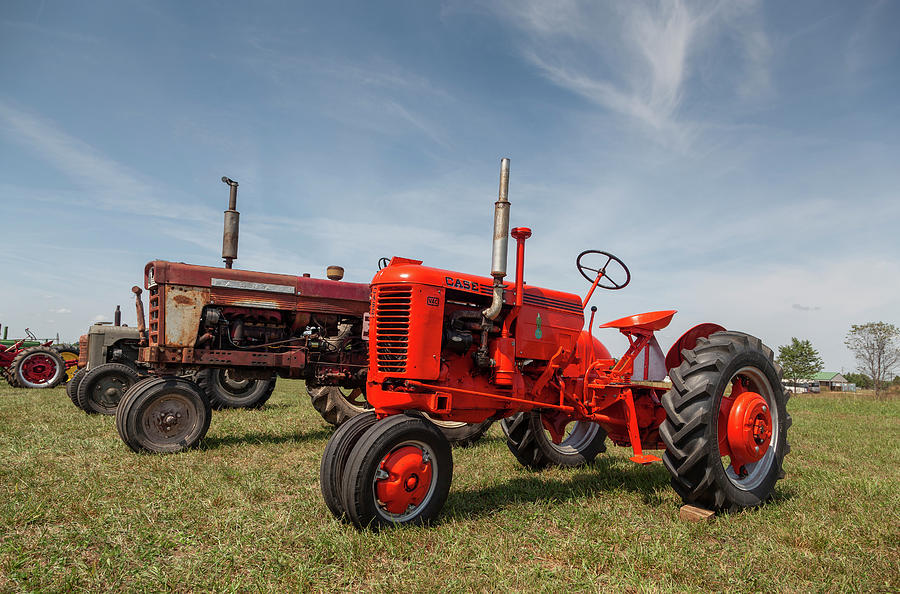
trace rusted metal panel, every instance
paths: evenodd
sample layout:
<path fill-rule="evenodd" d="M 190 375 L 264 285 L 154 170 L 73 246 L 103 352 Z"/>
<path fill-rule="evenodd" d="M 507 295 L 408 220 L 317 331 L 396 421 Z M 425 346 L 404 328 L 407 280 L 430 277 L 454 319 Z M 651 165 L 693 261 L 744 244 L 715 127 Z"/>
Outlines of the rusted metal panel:
<path fill-rule="evenodd" d="M 292 294 L 282 294 L 245 290 L 222 288 L 212 288 L 210 292 L 210 304 L 241 307 L 270 309 L 288 311 L 298 311 L 298 299 Z"/>
<path fill-rule="evenodd" d="M 148 263 L 145 268 L 145 286 L 150 287 L 155 284 L 166 285 L 178 285 L 209 288 L 241 290 L 245 292 L 257 292 L 288 294 L 286 287 L 292 287 L 292 294 L 302 297 L 357 301 L 369 303 L 369 288 L 368 284 L 267 273 L 243 270 L 227 269 L 168 262 L 156 260 Z"/>
<path fill-rule="evenodd" d="M 147 362 L 162 364 L 188 364 L 223 367 L 258 367 L 288 370 L 302 370 L 306 364 L 306 355 L 302 349 L 293 349 L 289 351 L 278 353 L 225 350 L 196 350 L 192 348 L 170 347 L 151 347 L 140 349 L 140 359 Z"/>
<path fill-rule="evenodd" d="M 166 320 L 164 345 L 171 347 L 192 347 L 196 341 L 203 307 L 210 302 L 209 289 L 176 285 L 169 285 L 165 297 L 165 316 Z"/>

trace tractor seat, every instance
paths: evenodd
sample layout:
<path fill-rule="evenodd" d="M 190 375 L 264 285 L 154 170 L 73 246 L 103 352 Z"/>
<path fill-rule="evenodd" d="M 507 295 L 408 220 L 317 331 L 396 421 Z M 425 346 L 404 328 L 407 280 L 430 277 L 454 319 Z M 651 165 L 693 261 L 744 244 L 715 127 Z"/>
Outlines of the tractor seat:
<path fill-rule="evenodd" d="M 616 328 L 620 330 L 636 330 L 655 331 L 660 330 L 668 326 L 677 310 L 665 310 L 631 315 L 600 325 L 599 328 Z"/>

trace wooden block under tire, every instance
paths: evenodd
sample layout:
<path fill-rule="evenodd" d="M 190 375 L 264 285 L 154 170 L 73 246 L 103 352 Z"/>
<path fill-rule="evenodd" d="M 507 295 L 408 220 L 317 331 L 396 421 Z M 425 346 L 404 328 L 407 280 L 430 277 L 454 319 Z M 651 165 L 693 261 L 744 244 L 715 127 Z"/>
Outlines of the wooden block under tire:
<path fill-rule="evenodd" d="M 715 515 L 714 511 L 691 505 L 684 505 L 680 508 L 679 517 L 682 520 L 694 522 L 711 521 Z"/>

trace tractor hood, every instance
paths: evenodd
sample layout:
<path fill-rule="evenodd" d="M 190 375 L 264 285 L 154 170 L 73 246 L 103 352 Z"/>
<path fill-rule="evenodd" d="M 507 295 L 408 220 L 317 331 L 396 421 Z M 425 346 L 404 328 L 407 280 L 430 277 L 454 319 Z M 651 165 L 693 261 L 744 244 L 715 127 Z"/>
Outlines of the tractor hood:
<path fill-rule="evenodd" d="M 422 266 L 421 261 L 394 257 L 388 266 L 379 271 L 372 280 L 372 285 L 389 284 L 418 284 L 450 289 L 482 296 L 491 299 L 493 292 L 493 278 L 462 273 Z M 534 286 L 525 286 L 523 300 L 524 304 L 546 307 L 572 313 L 583 314 L 581 299 L 578 295 Z M 513 305 L 515 300 L 515 283 L 504 283 L 504 305 Z"/>
<path fill-rule="evenodd" d="M 304 297 L 369 302 L 369 286 L 365 284 L 280 274 L 194 265 L 156 260 L 148 263 L 145 268 L 145 288 L 149 289 L 156 284 L 183 285 L 192 287 L 230 289 L 299 296 Z"/>

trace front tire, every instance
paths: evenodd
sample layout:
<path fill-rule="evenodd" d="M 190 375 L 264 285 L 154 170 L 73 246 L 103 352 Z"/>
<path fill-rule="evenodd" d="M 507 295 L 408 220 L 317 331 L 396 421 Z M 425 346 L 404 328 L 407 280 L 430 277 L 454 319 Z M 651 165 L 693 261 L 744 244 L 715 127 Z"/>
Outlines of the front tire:
<path fill-rule="evenodd" d="M 717 332 L 704 339 L 699 339 L 694 349 L 685 351 L 683 364 L 669 372 L 673 387 L 661 398 L 667 417 L 660 427 L 660 435 L 667 448 L 662 460 L 672 476 L 672 485 L 685 502 L 714 510 L 730 511 L 760 505 L 772 496 L 776 482 L 784 476 L 783 459 L 790 449 L 787 440 L 787 432 L 792 420 L 786 409 L 787 396 L 781 385 L 781 369 L 775 364 L 772 351 L 757 338 L 738 332 Z M 741 399 L 758 403 L 759 413 L 747 423 L 739 417 L 738 424 L 758 428 L 757 433 L 735 431 L 730 426 L 739 410 L 737 403 Z M 755 460 L 740 451 L 749 451 Z M 760 448 L 756 455 L 751 451 Z"/>
<path fill-rule="evenodd" d="M 523 412 L 501 420 L 501 427 L 507 438 L 507 446 L 519 462 L 530 469 L 537 470 L 553 465 L 564 467 L 573 467 L 591 463 L 598 454 L 606 451 L 606 432 L 599 424 L 583 421 L 572 421 L 566 425 L 566 435 L 559 444 L 554 443 L 544 425 L 543 416 L 562 413 Z"/>
<path fill-rule="evenodd" d="M 67 395 L 75 406 L 80 409 L 81 407 L 78 402 L 77 393 L 78 386 L 88 371 L 85 367 L 81 369 L 78 369 L 71 379 L 67 382 L 65 387 Z"/>
<path fill-rule="evenodd" d="M 351 522 L 358 528 L 427 523 L 437 516 L 446 500 L 452 479 L 452 457 L 450 443 L 432 423 L 419 417 L 402 414 L 383 419 L 370 427 L 353 448 L 347 463 L 342 481 L 342 504 Z"/>
<path fill-rule="evenodd" d="M 133 385 L 123 397 L 116 411 L 116 428 L 122 440 L 135 452 L 174 453 L 197 447 L 208 431 L 211 418 L 211 408 L 205 394 L 195 382 L 183 377 L 148 377 Z"/>
<path fill-rule="evenodd" d="M 114 415 L 119 403 L 123 396 L 141 377 L 129 366 L 117 363 L 106 363 L 90 370 L 82 377 L 76 389 L 77 406 L 89 414 L 99 413 L 105 415 Z"/>
<path fill-rule="evenodd" d="M 320 469 L 320 489 L 326 504 L 331 512 L 337 519 L 346 520 L 346 513 L 341 496 L 342 480 L 347 461 L 352 450 L 361 437 L 377 420 L 374 411 L 368 411 L 354 417 L 341 425 L 330 438 L 323 453 Z"/>

